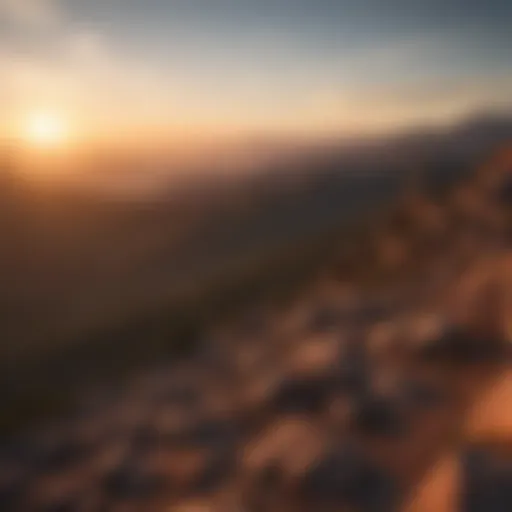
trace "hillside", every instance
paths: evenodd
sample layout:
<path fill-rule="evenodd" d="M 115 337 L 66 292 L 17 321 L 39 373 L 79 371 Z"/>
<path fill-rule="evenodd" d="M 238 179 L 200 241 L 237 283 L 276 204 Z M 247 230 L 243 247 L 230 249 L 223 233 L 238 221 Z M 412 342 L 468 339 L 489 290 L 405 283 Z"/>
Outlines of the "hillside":
<path fill-rule="evenodd" d="M 72 400 L 73 407 L 41 423 L 35 422 L 0 446 L 0 498 L 4 510 L 215 510 L 307 511 L 354 510 L 362 512 L 504 510 L 510 509 L 512 425 L 505 404 L 510 401 L 510 354 L 512 306 L 512 149 L 506 146 L 476 168 L 449 185 L 420 179 L 364 223 L 337 232 L 342 239 L 332 242 L 335 231 L 328 232 L 331 245 L 316 253 L 309 277 L 284 300 L 273 300 L 271 294 L 237 317 L 213 324 L 187 338 L 188 356 L 168 361 L 161 346 L 155 361 L 141 360 L 137 371 L 125 374 L 124 381 L 83 379 L 81 396 Z M 53 376 L 32 374 L 32 384 L 42 377 L 37 394 L 26 395 L 23 387 L 4 404 L 4 414 L 12 404 L 27 417 L 27 395 L 49 411 L 63 389 L 69 387 L 74 373 L 92 371 L 79 351 L 71 351 L 61 364 L 76 363 L 66 371 L 55 365 Z M 138 339 L 138 355 L 153 351 L 147 323 L 123 331 L 132 339 Z M 111 343 L 98 365 L 117 367 L 116 361 L 130 359 L 127 346 Z M 43 401 L 43 392 L 54 393 L 53 400 Z"/>
<path fill-rule="evenodd" d="M 85 339 L 107 336 L 124 327 L 129 318 L 138 322 L 158 311 L 169 312 L 175 305 L 191 302 L 216 303 L 200 296 L 226 294 L 213 291 L 225 287 L 250 287 L 264 276 L 290 268 L 291 276 L 282 281 L 295 281 L 312 267 L 320 268 L 318 253 L 334 251 L 333 246 L 341 244 L 348 226 L 356 226 L 355 230 L 395 200 L 412 181 L 411 175 L 422 176 L 427 187 L 445 189 L 465 176 L 470 168 L 507 137 L 512 137 L 512 123 L 508 117 L 479 116 L 449 129 L 409 134 L 349 145 L 334 141 L 329 147 L 305 148 L 298 158 L 293 152 L 251 176 L 231 181 L 204 177 L 171 192 L 162 187 L 162 193 L 151 201 L 102 197 L 81 191 L 40 189 L 16 176 L 15 161 L 4 169 L 1 196 L 4 213 L 0 235 L 3 251 L 0 272 L 4 273 L 0 311 L 4 319 L 1 350 L 19 358 L 25 353 L 73 344 Z M 227 300 L 226 308 L 240 299 Z M 259 293 L 265 294 L 267 286 L 262 286 Z"/>

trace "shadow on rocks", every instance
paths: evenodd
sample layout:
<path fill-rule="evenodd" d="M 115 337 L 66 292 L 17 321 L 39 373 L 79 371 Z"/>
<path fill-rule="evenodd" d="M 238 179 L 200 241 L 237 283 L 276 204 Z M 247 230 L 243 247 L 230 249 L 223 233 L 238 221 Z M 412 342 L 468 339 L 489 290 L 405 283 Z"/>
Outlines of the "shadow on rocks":
<path fill-rule="evenodd" d="M 350 443 L 328 453 L 309 469 L 304 476 L 300 486 L 300 497 L 309 505 L 314 505 L 320 508 L 328 506 L 348 506 L 359 512 L 390 512 L 394 510 L 396 493 L 395 485 L 390 476 L 367 460 L 357 447 Z"/>
<path fill-rule="evenodd" d="M 508 512 L 512 510 L 512 460 L 503 458 L 481 448 L 470 448 L 462 454 L 463 475 L 463 483 L 461 512 Z"/>

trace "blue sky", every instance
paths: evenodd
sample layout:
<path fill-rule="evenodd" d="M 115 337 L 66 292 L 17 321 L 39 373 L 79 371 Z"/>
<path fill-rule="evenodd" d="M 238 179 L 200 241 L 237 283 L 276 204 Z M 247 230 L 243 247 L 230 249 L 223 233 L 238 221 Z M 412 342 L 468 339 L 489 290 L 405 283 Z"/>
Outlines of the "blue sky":
<path fill-rule="evenodd" d="M 0 0 L 0 80 L 0 103 L 14 121 L 25 110 L 48 106 L 65 112 L 84 130 L 154 129 L 162 133 L 201 132 L 228 133 L 254 131 L 317 133 L 386 130 L 428 121 L 442 122 L 475 110 L 512 106 L 512 1 L 410 0 L 71 0 Z"/>

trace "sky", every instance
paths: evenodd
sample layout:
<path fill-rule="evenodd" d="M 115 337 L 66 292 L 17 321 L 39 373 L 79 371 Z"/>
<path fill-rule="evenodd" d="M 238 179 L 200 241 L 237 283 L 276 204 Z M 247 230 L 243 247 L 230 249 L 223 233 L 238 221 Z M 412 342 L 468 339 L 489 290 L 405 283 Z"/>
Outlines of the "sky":
<path fill-rule="evenodd" d="M 505 0 L 307 0 L 0 0 L 0 130 L 16 135 L 24 131 L 29 118 L 41 110 L 65 120 L 66 128 L 78 140 L 100 140 L 114 143 L 194 140 L 201 137 L 235 137 L 248 134 L 316 136 L 384 132 L 424 123 L 445 123 L 474 111 L 512 107 L 512 2 Z"/>

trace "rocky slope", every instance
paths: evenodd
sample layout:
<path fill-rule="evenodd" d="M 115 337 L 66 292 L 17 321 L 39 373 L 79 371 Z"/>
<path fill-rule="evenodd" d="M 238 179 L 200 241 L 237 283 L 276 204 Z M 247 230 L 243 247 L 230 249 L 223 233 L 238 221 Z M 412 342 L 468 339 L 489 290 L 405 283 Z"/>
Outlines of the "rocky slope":
<path fill-rule="evenodd" d="M 260 309 L 230 325 L 211 331 L 188 360 L 151 366 L 122 386 L 106 385 L 86 390 L 71 413 L 4 440 L 0 446 L 0 510 L 27 511 L 312 511 L 411 512 L 446 511 L 512 511 L 512 416 L 507 409 L 512 399 L 510 344 L 512 340 L 511 151 L 500 152 L 469 181 L 443 196 L 414 195 L 399 205 L 364 244 L 341 254 L 314 285 L 284 309 Z M 387 276 L 377 287 L 358 285 L 359 276 L 373 273 Z"/>

